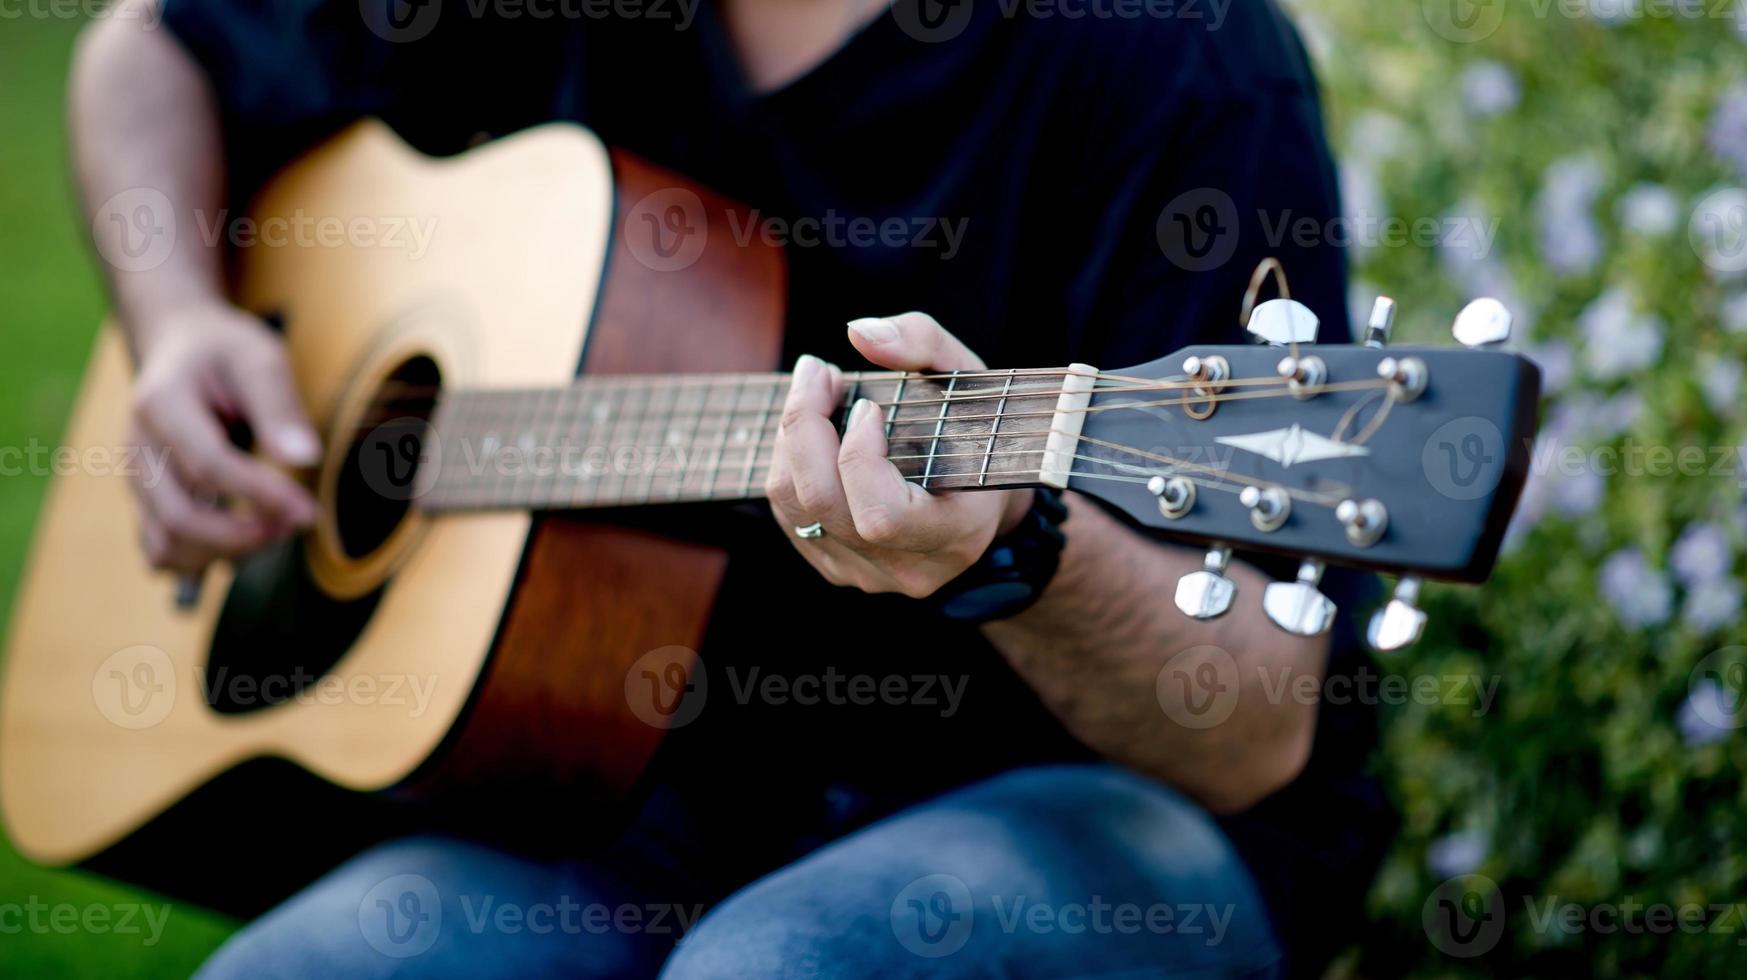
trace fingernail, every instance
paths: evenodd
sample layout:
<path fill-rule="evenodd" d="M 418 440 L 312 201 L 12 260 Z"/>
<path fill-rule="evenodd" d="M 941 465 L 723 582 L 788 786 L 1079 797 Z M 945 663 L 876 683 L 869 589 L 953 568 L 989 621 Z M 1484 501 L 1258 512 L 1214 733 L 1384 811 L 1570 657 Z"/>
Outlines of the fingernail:
<path fill-rule="evenodd" d="M 301 426 L 289 426 L 279 430 L 276 440 L 278 453 L 285 462 L 295 465 L 309 465 L 316 462 L 320 454 L 319 442 L 313 432 Z"/>
<path fill-rule="evenodd" d="M 865 417 L 871 416 L 878 406 L 872 401 L 862 397 L 853 405 L 848 425 L 853 426 L 862 422 Z"/>
<path fill-rule="evenodd" d="M 873 344 L 886 344 L 898 338 L 898 328 L 889 318 L 869 317 L 850 321 L 847 327 L 864 340 Z"/>
<path fill-rule="evenodd" d="M 797 359 L 792 372 L 792 384 L 799 385 L 809 380 L 816 369 L 822 363 L 819 358 L 809 354 L 803 354 Z"/>

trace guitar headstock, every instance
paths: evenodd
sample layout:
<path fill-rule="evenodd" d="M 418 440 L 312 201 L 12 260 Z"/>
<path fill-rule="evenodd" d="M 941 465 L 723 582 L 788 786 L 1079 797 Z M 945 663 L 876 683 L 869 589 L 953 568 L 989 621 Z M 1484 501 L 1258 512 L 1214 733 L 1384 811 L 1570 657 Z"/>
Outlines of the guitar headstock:
<path fill-rule="evenodd" d="M 1403 575 L 1396 597 L 1371 625 L 1373 644 L 1391 650 L 1416 639 L 1425 617 L 1413 606 L 1420 577 L 1476 583 L 1488 577 L 1527 473 L 1538 411 L 1539 371 L 1528 359 L 1494 348 L 1509 337 L 1510 315 L 1499 302 L 1481 299 L 1463 311 L 1453 330 L 1464 346 L 1450 348 L 1386 347 L 1394 303 L 1380 300 L 1364 345 L 1302 344 L 1307 309 L 1289 300 L 1275 300 L 1254 310 L 1251 332 L 1280 344 L 1189 347 L 1159 361 L 1101 373 L 1084 414 L 1069 480 L 1071 490 L 1100 498 L 1141 524 L 1208 546 L 1207 566 L 1180 581 L 1175 601 L 1186 614 L 1208 619 L 1229 609 L 1233 589 L 1222 573 L 1231 548 L 1287 554 L 1303 559 L 1298 582 L 1272 584 L 1263 599 L 1266 614 L 1288 632 L 1311 635 L 1327 628 L 1335 609 L 1316 589 L 1325 562 Z"/>

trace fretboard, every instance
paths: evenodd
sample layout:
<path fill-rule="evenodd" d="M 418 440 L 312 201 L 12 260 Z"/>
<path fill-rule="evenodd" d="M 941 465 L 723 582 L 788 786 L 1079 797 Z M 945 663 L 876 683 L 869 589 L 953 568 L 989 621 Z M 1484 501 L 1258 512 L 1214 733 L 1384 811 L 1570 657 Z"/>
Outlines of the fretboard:
<path fill-rule="evenodd" d="M 432 421 L 433 446 L 428 447 L 419 505 L 425 510 L 578 509 L 689 501 L 725 501 L 763 497 L 790 381 L 789 374 L 586 377 L 567 387 L 541 390 L 464 390 L 444 393 Z M 947 374 L 864 373 L 846 375 L 843 397 L 832 420 L 841 432 L 849 407 L 860 397 L 879 404 L 888 439 L 888 457 L 906 479 L 930 490 L 992 489 L 1040 483 L 1047 440 L 1068 370 L 1018 370 Z"/>

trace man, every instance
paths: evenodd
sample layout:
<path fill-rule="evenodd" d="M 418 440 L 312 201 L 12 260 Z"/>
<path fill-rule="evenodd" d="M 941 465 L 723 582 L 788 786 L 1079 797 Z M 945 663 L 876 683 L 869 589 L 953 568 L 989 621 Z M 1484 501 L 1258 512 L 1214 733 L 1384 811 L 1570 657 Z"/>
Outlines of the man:
<path fill-rule="evenodd" d="M 1283 220 L 1339 214 L 1313 81 L 1298 38 L 1268 0 L 1055 17 L 1049 7 L 846 0 L 728 0 L 700 7 L 534 8 L 502 3 L 420 7 L 313 0 L 167 0 L 163 33 L 118 16 L 88 32 L 71 83 L 76 167 L 92 208 L 132 187 L 162 190 L 190 225 L 246 198 L 279 164 L 351 120 L 376 114 L 426 153 L 450 153 L 536 123 L 562 119 L 745 202 L 780 229 L 858 218 L 901 221 L 907 235 L 860 244 L 793 235 L 787 346 L 797 361 L 766 510 L 753 525 L 722 515 L 738 544 L 704 650 L 714 693 L 700 719 L 669 737 L 638 816 L 620 839 L 554 864 L 446 836 L 392 842 L 359 855 L 233 938 L 206 967 L 206 976 L 513 973 L 587 976 L 1258 975 L 1315 973 L 1348 937 L 1387 835 L 1388 816 L 1363 768 L 1371 738 L 1368 708 L 1281 695 L 1282 679 L 1359 670 L 1349 624 L 1308 640 L 1278 632 L 1259 614 L 1264 572 L 1235 562 L 1236 608 L 1212 623 L 1185 619 L 1167 597 L 1200 553 L 1147 537 L 1071 493 L 1060 506 L 1029 491 L 930 497 L 895 480 L 879 426 L 865 414 L 835 429 L 841 365 L 933 370 L 1087 362 L 1113 369 L 1196 341 L 1236 342 L 1235 317 L 1249 268 L 1274 253 L 1329 331 L 1346 322 L 1343 257 L 1336 247 L 1267 239 Z M 296 530 L 314 516 L 309 493 L 271 464 L 307 464 L 318 452 L 271 330 L 226 302 L 220 247 L 186 244 L 155 270 L 111 276 L 138 363 L 137 438 L 173 450 L 174 476 L 141 493 L 142 544 L 157 566 L 190 572 Z M 1018 536 L 1053 554 L 1023 571 L 1035 602 L 955 613 L 946 602 L 987 573 L 987 551 Z M 894 703 L 774 695 L 757 677 L 799 682 L 846 674 L 903 686 Z M 246 418 L 267 459 L 231 450 L 219 420 Z M 1217 216 L 1180 249 L 1171 218 Z M 1347 607 L 1364 583 L 1332 574 L 1324 589 Z M 250 503 L 243 512 L 204 505 L 216 496 Z M 1229 716 L 1203 724 L 1209 697 Z"/>

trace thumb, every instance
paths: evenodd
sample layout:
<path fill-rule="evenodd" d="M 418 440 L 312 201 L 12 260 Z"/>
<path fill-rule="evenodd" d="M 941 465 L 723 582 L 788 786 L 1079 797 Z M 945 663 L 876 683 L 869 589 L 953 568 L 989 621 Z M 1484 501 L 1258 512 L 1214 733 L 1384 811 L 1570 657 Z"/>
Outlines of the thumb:
<path fill-rule="evenodd" d="M 272 459 L 289 466 L 300 467 L 314 465 L 322 454 L 319 440 L 306 418 L 282 349 L 277 343 L 267 343 L 239 353 L 232 362 L 229 374 L 234 393 L 258 442 Z"/>
<path fill-rule="evenodd" d="M 908 371 L 949 371 L 982 370 L 985 366 L 980 358 L 926 313 L 908 312 L 896 316 L 862 318 L 848 323 L 849 339 L 856 349 L 876 365 L 890 369 Z"/>

